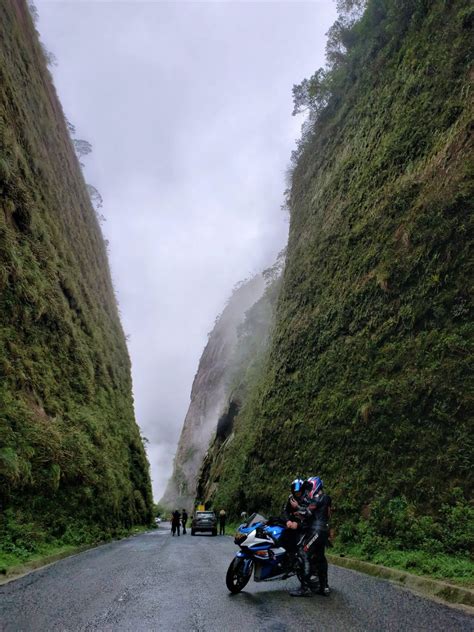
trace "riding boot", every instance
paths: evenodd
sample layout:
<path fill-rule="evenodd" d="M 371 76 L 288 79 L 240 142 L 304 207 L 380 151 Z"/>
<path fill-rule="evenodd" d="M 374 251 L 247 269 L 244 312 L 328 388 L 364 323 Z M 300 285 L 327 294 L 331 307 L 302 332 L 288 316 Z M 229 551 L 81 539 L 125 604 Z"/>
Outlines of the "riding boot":
<path fill-rule="evenodd" d="M 317 594 L 325 596 L 328 596 L 330 592 L 329 590 L 327 572 L 323 571 L 318 572 L 319 588 Z"/>

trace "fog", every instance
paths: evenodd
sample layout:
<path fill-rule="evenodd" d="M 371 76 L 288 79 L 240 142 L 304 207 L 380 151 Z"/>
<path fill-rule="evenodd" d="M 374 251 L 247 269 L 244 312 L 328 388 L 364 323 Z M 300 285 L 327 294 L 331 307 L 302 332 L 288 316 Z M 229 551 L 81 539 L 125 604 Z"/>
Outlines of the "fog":
<path fill-rule="evenodd" d="M 43 42 L 59 61 L 51 70 L 66 116 L 76 127 L 76 136 L 93 144 L 93 153 L 83 158 L 85 178 L 103 195 L 104 235 L 109 242 L 111 269 L 132 362 L 136 417 L 148 444 L 155 499 L 160 497 L 171 472 L 173 456 L 189 402 L 191 385 L 209 331 L 237 282 L 272 264 L 287 240 L 288 218 L 281 209 L 287 165 L 302 121 L 292 117 L 291 87 L 324 64 L 325 33 L 336 17 L 333 2 L 207 2 L 76 2 L 36 0 L 40 17 L 37 27 Z"/>

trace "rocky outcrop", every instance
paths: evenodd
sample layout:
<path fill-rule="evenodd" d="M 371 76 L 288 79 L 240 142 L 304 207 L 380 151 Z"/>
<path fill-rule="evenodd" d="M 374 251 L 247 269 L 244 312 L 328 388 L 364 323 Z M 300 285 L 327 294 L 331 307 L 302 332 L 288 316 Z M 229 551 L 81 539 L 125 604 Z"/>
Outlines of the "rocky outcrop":
<path fill-rule="evenodd" d="M 208 450 L 202 462 L 198 478 L 196 492 L 196 503 L 212 506 L 218 490 L 221 474 L 225 468 L 228 448 L 234 439 L 236 426 L 239 422 L 239 414 L 244 406 L 248 405 L 250 393 L 262 374 L 275 317 L 275 308 L 281 285 L 281 276 L 284 263 L 284 252 L 282 252 L 274 266 L 265 271 L 266 289 L 262 296 L 245 314 L 245 319 L 238 331 L 238 343 L 232 361 L 232 388 L 229 392 Z"/>
<path fill-rule="evenodd" d="M 260 274 L 239 285 L 234 291 L 228 303 L 216 322 L 200 360 L 197 372 L 192 385 L 190 405 L 186 415 L 174 462 L 172 475 L 169 481 L 163 497 L 160 502 L 166 506 L 180 506 L 192 509 L 196 490 L 196 478 L 210 440 L 217 427 L 220 415 L 232 386 L 233 366 L 238 338 L 238 329 L 245 319 L 245 313 L 260 297 L 264 288 L 264 279 Z"/>

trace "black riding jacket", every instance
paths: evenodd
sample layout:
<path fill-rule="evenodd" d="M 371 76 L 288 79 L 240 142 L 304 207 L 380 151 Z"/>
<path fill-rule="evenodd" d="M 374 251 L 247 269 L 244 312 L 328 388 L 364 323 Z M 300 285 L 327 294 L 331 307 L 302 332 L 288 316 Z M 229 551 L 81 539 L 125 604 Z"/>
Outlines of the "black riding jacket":
<path fill-rule="evenodd" d="M 305 511 L 302 522 L 303 523 L 303 527 L 311 531 L 329 531 L 329 521 L 332 502 L 331 497 L 323 492 L 321 492 L 311 499 L 305 507 Z"/>

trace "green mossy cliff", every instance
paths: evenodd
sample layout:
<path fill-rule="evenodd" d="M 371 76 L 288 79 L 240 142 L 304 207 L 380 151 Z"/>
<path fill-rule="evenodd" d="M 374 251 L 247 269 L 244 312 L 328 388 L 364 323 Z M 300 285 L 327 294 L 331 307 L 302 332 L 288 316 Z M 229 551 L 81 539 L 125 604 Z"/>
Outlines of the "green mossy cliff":
<path fill-rule="evenodd" d="M 266 359 L 274 322 L 275 307 L 281 283 L 283 261 L 281 257 L 275 265 L 263 272 L 266 285 L 263 295 L 246 311 L 244 320 L 237 329 L 237 343 L 229 365 L 229 371 L 225 405 L 221 406 L 221 414 L 218 420 L 215 435 L 204 458 L 197 478 L 196 495 L 196 504 L 203 504 L 208 507 L 212 506 L 215 493 L 218 488 L 221 474 L 227 463 L 226 459 L 228 447 L 235 437 L 235 423 L 243 405 L 247 405 L 254 385 L 261 375 Z"/>
<path fill-rule="evenodd" d="M 177 507 L 183 507 L 192 510 L 196 493 L 196 482 L 200 465 L 218 424 L 219 418 L 226 404 L 240 357 L 238 352 L 241 345 L 238 333 L 245 321 L 246 313 L 261 295 L 265 286 L 263 275 L 257 275 L 240 283 L 235 287 L 224 309 L 216 321 L 202 354 L 192 387 L 189 407 L 185 418 L 173 464 L 173 471 L 160 504 L 172 510 Z"/>
<path fill-rule="evenodd" d="M 65 124 L 65 119 L 24 0 L 10 0 L 0 3 L 0 450 L 0 534 L 4 551 L 25 554 L 43 541 L 56 538 L 75 543 L 150 521 L 152 504 L 147 458 L 134 417 L 129 358 L 113 291 L 104 242 Z"/>
<path fill-rule="evenodd" d="M 319 87 L 314 80 L 307 100 L 314 113 L 295 155 L 288 201 L 291 215 L 289 242 L 269 359 L 234 424 L 234 438 L 219 455 L 221 465 L 212 496 L 215 504 L 237 514 L 241 510 L 277 511 L 294 475 L 322 474 L 335 501 L 335 523 L 348 540 L 357 535 L 361 519 L 380 536 L 406 532 L 419 518 L 419 538 L 436 538 L 439 529 L 452 530 L 450 507 L 458 507 L 473 494 L 473 328 L 470 298 L 473 279 L 472 42 L 473 11 L 471 2 L 460 0 L 369 0 L 362 18 L 344 32 L 344 50 Z M 462 551 L 474 543 L 471 525 L 456 545 L 446 537 L 446 550 Z M 200 488 L 210 488 L 211 481 L 200 481 Z"/>

